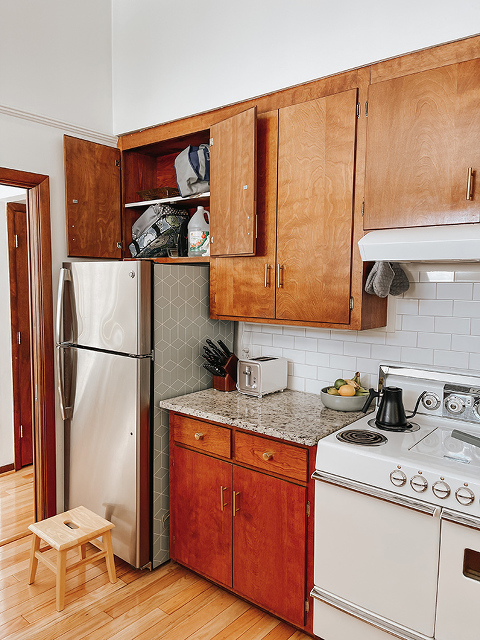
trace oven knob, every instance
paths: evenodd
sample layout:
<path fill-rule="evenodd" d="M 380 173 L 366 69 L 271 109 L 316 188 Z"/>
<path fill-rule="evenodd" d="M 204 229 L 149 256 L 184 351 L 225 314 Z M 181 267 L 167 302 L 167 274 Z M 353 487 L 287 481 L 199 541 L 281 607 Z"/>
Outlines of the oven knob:
<path fill-rule="evenodd" d="M 467 506 L 472 504 L 475 500 L 475 496 L 472 490 L 468 488 L 464 487 L 459 487 L 455 493 L 455 497 L 460 504 Z"/>
<path fill-rule="evenodd" d="M 398 487 L 404 486 L 406 484 L 407 478 L 404 472 L 397 469 L 397 470 L 392 471 L 390 474 L 390 479 L 392 483 L 393 484 Z"/>
<path fill-rule="evenodd" d="M 465 409 L 465 404 L 464 400 L 454 395 L 449 395 L 445 400 L 445 407 L 448 412 L 457 415 L 463 413 Z"/>
<path fill-rule="evenodd" d="M 473 412 L 477 419 L 480 419 L 480 400 L 477 400 L 474 404 L 473 408 Z"/>
<path fill-rule="evenodd" d="M 441 402 L 439 396 L 436 394 L 431 392 L 425 394 L 422 399 L 422 403 L 425 408 L 429 410 L 435 410 L 440 406 Z"/>
<path fill-rule="evenodd" d="M 449 486 L 446 482 L 442 481 L 437 481 L 432 485 L 432 490 L 435 496 L 441 499 L 445 499 L 449 497 L 451 490 Z"/>
<path fill-rule="evenodd" d="M 426 491 L 428 487 L 428 482 L 425 478 L 425 477 L 418 475 L 416 475 L 411 478 L 410 483 L 410 484 L 414 491 L 421 493 L 422 492 Z"/>

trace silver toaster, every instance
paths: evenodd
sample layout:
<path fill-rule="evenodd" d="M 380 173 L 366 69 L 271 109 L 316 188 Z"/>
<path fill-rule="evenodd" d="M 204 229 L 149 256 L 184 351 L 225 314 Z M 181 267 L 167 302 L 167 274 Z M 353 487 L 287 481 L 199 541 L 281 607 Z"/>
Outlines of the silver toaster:
<path fill-rule="evenodd" d="M 238 391 L 244 394 L 255 396 L 260 398 L 264 395 L 278 391 L 283 391 L 287 386 L 287 359 L 280 357 L 263 356 L 256 358 L 239 360 L 237 364 L 237 387 Z"/>

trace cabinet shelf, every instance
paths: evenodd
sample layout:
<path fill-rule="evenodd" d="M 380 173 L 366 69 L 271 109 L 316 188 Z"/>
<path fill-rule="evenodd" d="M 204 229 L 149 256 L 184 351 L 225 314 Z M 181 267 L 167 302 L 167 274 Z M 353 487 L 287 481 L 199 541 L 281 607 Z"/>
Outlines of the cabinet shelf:
<path fill-rule="evenodd" d="M 187 206 L 191 205 L 195 206 L 200 203 L 207 204 L 210 196 L 210 191 L 193 196 L 185 197 L 180 196 L 158 199 L 145 201 L 125 203 L 125 208 L 144 207 L 156 204 L 176 204 L 181 203 Z"/>
<path fill-rule="evenodd" d="M 164 257 L 134 258 L 125 258 L 124 260 L 128 261 L 147 260 L 151 262 L 159 263 L 178 264 L 189 264 L 210 263 L 210 256 L 204 256 L 200 257 L 180 257 L 176 258 L 170 257 Z"/>

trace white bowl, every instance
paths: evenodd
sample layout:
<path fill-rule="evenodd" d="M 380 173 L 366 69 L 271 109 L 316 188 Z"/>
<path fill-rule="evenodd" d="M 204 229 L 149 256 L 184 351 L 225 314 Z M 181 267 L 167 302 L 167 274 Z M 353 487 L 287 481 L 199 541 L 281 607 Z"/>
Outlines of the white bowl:
<path fill-rule="evenodd" d="M 321 390 L 321 400 L 325 407 L 339 411 L 361 411 L 369 395 L 359 396 L 351 396 L 331 395 L 326 392 L 327 387 Z"/>

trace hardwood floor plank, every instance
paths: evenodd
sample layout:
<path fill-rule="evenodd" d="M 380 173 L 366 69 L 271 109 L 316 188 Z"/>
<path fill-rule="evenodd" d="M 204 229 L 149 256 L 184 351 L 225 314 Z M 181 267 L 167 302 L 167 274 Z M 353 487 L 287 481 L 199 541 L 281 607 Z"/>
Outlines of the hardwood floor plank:
<path fill-rule="evenodd" d="M 216 616 L 209 622 L 195 632 L 194 636 L 195 640 L 209 640 L 228 625 L 236 620 L 252 606 L 241 600 L 236 599 L 233 603 L 222 612 Z"/>
<path fill-rule="evenodd" d="M 278 619 L 274 618 L 266 613 L 262 612 L 262 615 L 256 623 L 240 636 L 238 640 L 261 640 L 281 623 Z"/>
<path fill-rule="evenodd" d="M 254 607 L 250 607 L 247 611 L 210 639 L 213 640 L 236 640 L 246 631 L 258 622 L 264 614 L 259 610 Z"/>

